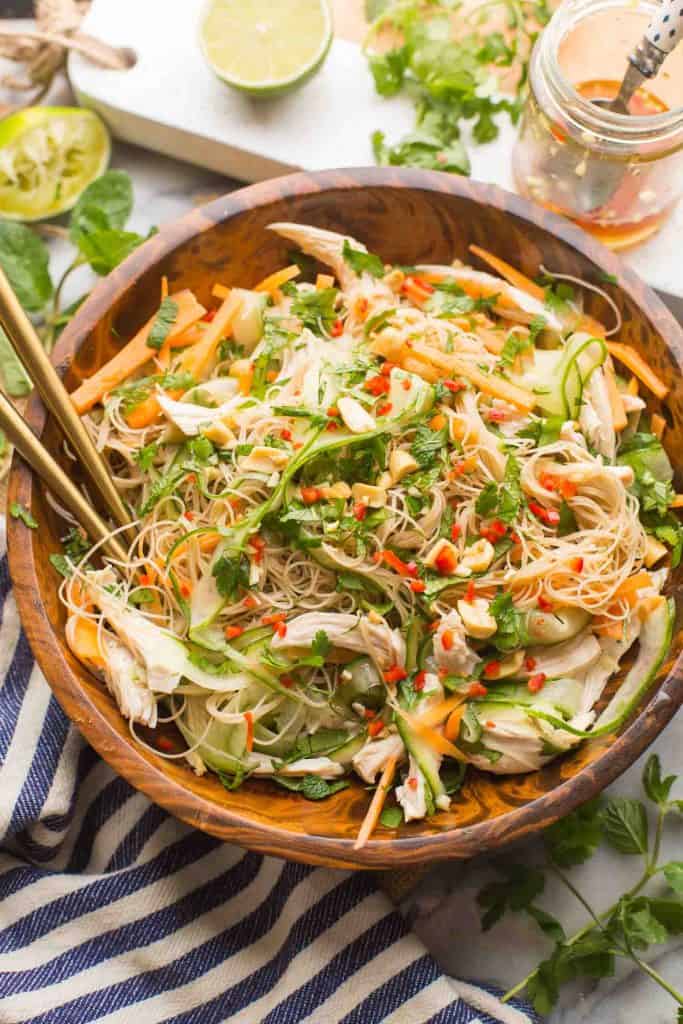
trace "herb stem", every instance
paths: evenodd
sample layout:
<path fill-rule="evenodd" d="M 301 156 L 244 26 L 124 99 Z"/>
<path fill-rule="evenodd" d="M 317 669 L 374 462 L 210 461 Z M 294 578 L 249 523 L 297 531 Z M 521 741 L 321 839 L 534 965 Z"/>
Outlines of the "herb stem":
<path fill-rule="evenodd" d="M 634 954 L 631 954 L 634 963 L 645 973 L 649 976 L 666 991 L 681 1005 L 683 1005 L 683 994 L 677 990 L 657 971 L 652 967 Z"/>
<path fill-rule="evenodd" d="M 45 347 L 49 353 L 53 346 L 55 338 L 56 324 L 61 311 L 61 297 L 64 286 L 71 273 L 85 262 L 83 256 L 77 256 L 69 265 L 63 273 L 56 286 L 53 297 L 51 314 L 48 319 L 48 328 L 45 340 Z"/>

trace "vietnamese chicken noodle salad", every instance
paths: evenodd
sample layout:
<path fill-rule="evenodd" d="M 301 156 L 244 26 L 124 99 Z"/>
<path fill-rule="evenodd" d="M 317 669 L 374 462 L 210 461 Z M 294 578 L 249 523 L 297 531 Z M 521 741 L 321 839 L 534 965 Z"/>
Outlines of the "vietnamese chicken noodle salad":
<path fill-rule="evenodd" d="M 472 248 L 493 273 L 462 265 L 389 266 L 354 239 L 305 225 L 281 223 L 270 228 L 330 270 L 305 284 L 297 263 L 273 274 L 252 290 L 214 285 L 215 308 L 207 311 L 187 289 L 168 295 L 165 282 L 159 311 L 117 354 L 72 396 L 137 523 L 127 563 L 99 559 L 75 529 L 55 563 L 62 572 L 68 643 L 78 659 L 104 680 L 137 740 L 166 757 L 186 759 L 198 774 L 213 770 L 229 789 L 261 776 L 315 800 L 337 792 L 355 775 L 375 792 L 357 844 L 364 843 L 376 825 L 419 819 L 447 810 L 469 764 L 491 773 L 530 772 L 589 737 L 614 731 L 631 714 L 665 658 L 671 638 L 674 603 L 661 594 L 670 568 L 679 562 L 683 541 L 660 415 L 648 415 L 642 394 L 662 399 L 668 390 L 640 355 L 580 309 L 582 282 L 549 276 L 537 285 L 487 251 Z M 144 732 L 163 721 L 176 723 L 185 744 Z"/>

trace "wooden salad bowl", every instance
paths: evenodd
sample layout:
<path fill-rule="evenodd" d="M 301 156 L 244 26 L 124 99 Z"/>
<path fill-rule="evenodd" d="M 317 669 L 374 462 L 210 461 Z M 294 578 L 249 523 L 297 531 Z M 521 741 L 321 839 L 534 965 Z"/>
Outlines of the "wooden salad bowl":
<path fill-rule="evenodd" d="M 299 221 L 353 234 L 387 261 L 446 263 L 457 257 L 467 261 L 471 242 L 486 247 L 529 275 L 536 275 L 541 264 L 553 272 L 572 274 L 607 289 L 624 317 L 621 338 L 642 352 L 671 389 L 664 405 L 652 404 L 667 420 L 666 447 L 683 481 L 683 332 L 659 299 L 619 259 L 564 220 L 499 189 L 445 174 L 388 168 L 293 174 L 229 194 L 161 229 L 95 288 L 61 337 L 53 358 L 70 389 L 107 359 L 119 338 L 128 338 L 158 307 L 162 274 L 167 276 L 171 291 L 188 286 L 208 305 L 213 282 L 250 286 L 288 261 L 288 243 L 265 229 L 273 221 Z M 65 612 L 58 598 L 59 578 L 47 557 L 59 549 L 64 528 L 24 463 L 15 458 L 11 474 L 9 499 L 29 506 L 41 525 L 35 532 L 9 519 L 9 563 L 20 614 L 35 656 L 62 707 L 101 756 L 136 788 L 184 821 L 221 838 L 264 853 L 339 868 L 393 868 L 448 858 L 468 858 L 542 829 L 600 791 L 630 766 L 667 724 L 683 700 L 683 676 L 680 657 L 683 637 L 677 625 L 671 653 L 640 709 L 619 735 L 589 741 L 535 773 L 500 777 L 472 770 L 449 812 L 391 830 L 381 827 L 363 850 L 355 852 L 352 846 L 370 797 L 360 782 L 322 802 L 312 802 L 266 781 L 249 781 L 235 792 L 227 792 L 213 774 L 198 778 L 182 760 L 166 761 L 135 742 L 108 691 L 71 654 L 64 639 Z M 27 407 L 27 420 L 54 453 L 61 449 L 59 435 L 35 395 Z M 586 310 L 606 323 L 613 315 L 602 297 L 586 292 Z M 679 569 L 668 583 L 668 593 L 678 594 L 683 574 Z M 167 726 L 169 736 L 178 741 L 173 727 Z"/>

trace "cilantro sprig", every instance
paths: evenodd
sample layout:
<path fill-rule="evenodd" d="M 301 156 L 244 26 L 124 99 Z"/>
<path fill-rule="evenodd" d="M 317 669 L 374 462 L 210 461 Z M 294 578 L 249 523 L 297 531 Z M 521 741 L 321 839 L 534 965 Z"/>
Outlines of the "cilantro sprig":
<path fill-rule="evenodd" d="M 678 780 L 674 775 L 663 777 L 659 757 L 655 754 L 648 759 L 641 779 L 645 795 L 656 811 L 654 829 L 650 829 L 647 805 L 643 801 L 619 796 L 605 802 L 599 797 L 550 827 L 545 834 L 545 862 L 540 865 L 504 865 L 503 879 L 489 884 L 478 893 L 484 931 L 492 927 L 509 911 L 524 913 L 533 919 L 554 945 L 551 954 L 502 997 L 504 1003 L 525 991 L 539 1014 L 548 1014 L 556 1003 L 562 986 L 578 977 L 599 978 L 613 975 L 617 958 L 628 959 L 672 996 L 679 1007 L 683 1007 L 683 994 L 642 958 L 642 952 L 683 932 L 683 861 L 661 860 L 663 832 L 668 817 L 683 814 L 683 800 L 671 797 L 673 787 Z M 603 842 L 622 855 L 642 859 L 642 871 L 636 882 L 607 909 L 596 912 L 567 875 L 565 869 L 588 861 Z M 573 895 L 590 915 L 586 923 L 569 937 L 558 920 L 537 905 L 537 899 L 542 896 L 548 874 L 556 877 Z M 664 881 L 665 891 L 651 891 L 654 878 Z"/>

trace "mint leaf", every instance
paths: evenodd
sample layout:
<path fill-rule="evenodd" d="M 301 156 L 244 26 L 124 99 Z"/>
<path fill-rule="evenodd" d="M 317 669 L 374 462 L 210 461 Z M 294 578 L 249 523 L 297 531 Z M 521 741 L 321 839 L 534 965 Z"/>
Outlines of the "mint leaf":
<path fill-rule="evenodd" d="M 683 861 L 673 861 L 665 865 L 663 869 L 663 873 L 667 882 L 672 889 L 676 892 L 683 894 Z"/>
<path fill-rule="evenodd" d="M 481 920 L 482 930 L 487 931 L 509 910 L 516 911 L 527 909 L 536 897 L 543 892 L 545 881 L 542 872 L 535 868 L 517 864 L 510 864 L 499 868 L 506 876 L 506 880 L 492 883 L 482 888 L 477 895 L 477 902 L 484 911 Z"/>
<path fill-rule="evenodd" d="M 618 940 L 623 939 L 629 948 L 640 950 L 647 949 L 649 945 L 666 942 L 669 936 L 668 930 L 652 912 L 647 898 L 635 898 L 625 897 L 620 900 L 614 913 L 609 923 L 609 931 Z"/>
<path fill-rule="evenodd" d="M 88 234 L 79 234 L 77 244 L 82 255 L 93 271 L 100 276 L 105 276 L 110 272 L 143 242 L 147 239 L 137 233 L 107 228 Z"/>
<path fill-rule="evenodd" d="M 0 373 L 5 390 L 11 397 L 23 397 L 29 394 L 32 389 L 32 383 L 23 367 L 2 327 L 0 327 Z"/>
<path fill-rule="evenodd" d="M 671 789 L 676 779 L 676 775 L 670 775 L 663 779 L 661 775 L 661 764 L 658 754 L 653 754 L 648 758 L 643 772 L 642 781 L 643 787 L 649 799 L 660 806 L 667 803 Z"/>
<path fill-rule="evenodd" d="M 20 503 L 14 502 L 10 505 L 10 514 L 12 518 L 21 520 L 26 527 L 33 530 L 38 529 L 38 523 L 28 509 Z"/>
<path fill-rule="evenodd" d="M 603 830 L 608 843 L 615 849 L 622 853 L 629 855 L 646 854 L 648 847 L 648 824 L 645 808 L 642 802 L 624 797 L 614 797 L 609 802 L 603 812 L 602 819 Z"/>
<path fill-rule="evenodd" d="M 598 798 L 583 805 L 563 819 L 550 826 L 543 834 L 550 858 L 558 866 L 567 867 L 582 863 L 591 857 L 599 846 L 603 836 L 601 825 L 602 801 Z"/>
<path fill-rule="evenodd" d="M 8 221 L 0 220 L 0 266 L 4 271 L 23 308 L 29 312 L 40 312 L 52 296 L 53 288 L 48 268 L 49 256 L 46 245 L 34 231 L 22 224 Z"/>
<path fill-rule="evenodd" d="M 533 918 L 546 936 L 556 942 L 563 942 L 566 938 L 564 930 L 558 920 L 552 915 L 534 905 L 530 905 L 525 908 L 527 914 Z"/>
<path fill-rule="evenodd" d="M 162 300 L 154 322 L 146 342 L 147 346 L 157 351 L 161 349 L 171 329 L 176 321 L 178 313 L 178 304 L 173 300 L 167 297 Z"/>
<path fill-rule="evenodd" d="M 345 239 L 343 249 L 343 257 L 345 261 L 356 273 L 360 274 L 366 272 L 377 278 L 383 277 L 385 272 L 382 260 L 376 255 L 353 248 L 347 239 Z"/>
<path fill-rule="evenodd" d="M 446 428 L 437 431 L 433 431 L 425 425 L 420 425 L 415 432 L 415 436 L 411 445 L 410 452 L 421 468 L 425 469 L 432 466 L 437 455 L 445 449 L 447 441 L 447 435 Z"/>
<path fill-rule="evenodd" d="M 84 233 L 88 234 L 99 231 L 104 228 L 123 229 L 133 209 L 133 191 L 130 177 L 126 172 L 118 170 L 109 170 L 94 181 L 82 193 L 72 211 L 70 219 L 70 235 L 73 243 L 79 247 L 79 236 Z"/>

